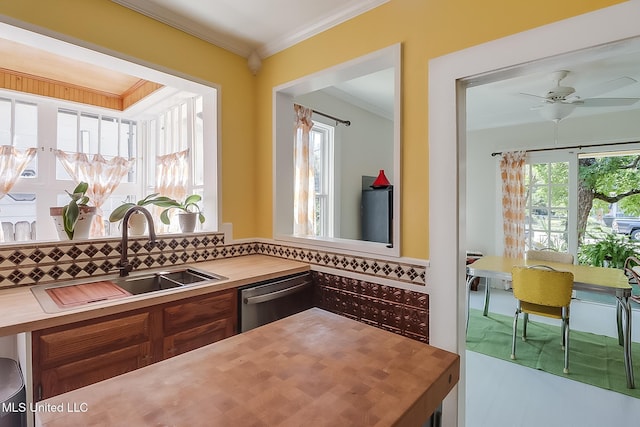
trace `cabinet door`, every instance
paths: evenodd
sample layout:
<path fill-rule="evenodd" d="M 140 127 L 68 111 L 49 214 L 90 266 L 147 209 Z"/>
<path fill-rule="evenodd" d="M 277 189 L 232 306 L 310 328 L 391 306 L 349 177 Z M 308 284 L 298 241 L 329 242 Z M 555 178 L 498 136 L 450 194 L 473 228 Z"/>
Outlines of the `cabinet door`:
<path fill-rule="evenodd" d="M 32 332 L 33 349 L 35 396 L 36 400 L 46 398 L 118 375 L 152 363 L 151 352 L 151 332 L 152 314 L 148 312 L 140 312 L 133 314 L 112 316 L 104 320 L 89 321 L 76 324 Z"/>
<path fill-rule="evenodd" d="M 196 297 L 165 307 L 163 311 L 163 323 L 164 341 L 163 348 L 164 358 L 169 357 L 221 340 L 236 333 L 237 325 L 237 290 L 232 289 L 201 297 Z"/>

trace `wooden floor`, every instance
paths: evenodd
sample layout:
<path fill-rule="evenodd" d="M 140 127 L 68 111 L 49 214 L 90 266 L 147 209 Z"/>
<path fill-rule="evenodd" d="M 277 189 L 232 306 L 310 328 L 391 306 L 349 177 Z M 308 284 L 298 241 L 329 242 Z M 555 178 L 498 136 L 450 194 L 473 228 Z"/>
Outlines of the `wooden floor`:
<path fill-rule="evenodd" d="M 466 355 L 466 427 L 500 427 L 577 426 L 581 427 L 602 426 L 640 426 L 640 400 L 617 393 L 580 383 L 476 353 L 467 350 Z M 581 330 L 611 336 L 616 335 L 615 308 L 607 305 L 574 300 L 571 309 L 571 330 Z M 492 288 L 490 311 L 513 316 L 515 303 L 511 292 Z M 640 305 L 633 303 L 632 341 L 640 342 Z M 479 292 L 471 292 L 471 308 L 482 308 L 484 289 L 482 284 Z M 636 384 L 640 388 L 640 360 L 633 360 Z M 541 317 L 536 317 L 536 321 L 542 321 Z"/>

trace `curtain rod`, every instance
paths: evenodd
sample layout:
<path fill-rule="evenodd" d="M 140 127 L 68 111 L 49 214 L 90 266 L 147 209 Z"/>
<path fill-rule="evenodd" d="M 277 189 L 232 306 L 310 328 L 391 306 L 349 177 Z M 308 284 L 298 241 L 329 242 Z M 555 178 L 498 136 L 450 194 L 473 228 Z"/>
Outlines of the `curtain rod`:
<path fill-rule="evenodd" d="M 338 123 L 343 124 L 348 127 L 352 124 L 349 120 L 345 120 L 341 119 L 335 117 L 321 112 L 316 110 L 312 110 L 312 112 L 319 115 L 330 119 L 335 121 L 337 126 Z"/>
<path fill-rule="evenodd" d="M 588 145 L 581 145 L 561 147 L 544 148 L 525 150 L 523 151 L 528 152 L 535 152 L 550 151 L 572 149 L 578 149 L 580 150 L 584 148 L 597 147 L 602 147 L 624 145 L 632 144 L 636 144 L 640 141 L 629 141 L 631 142 L 608 143 Z M 504 154 L 501 152 L 494 152 L 490 154 L 492 157 Z"/>

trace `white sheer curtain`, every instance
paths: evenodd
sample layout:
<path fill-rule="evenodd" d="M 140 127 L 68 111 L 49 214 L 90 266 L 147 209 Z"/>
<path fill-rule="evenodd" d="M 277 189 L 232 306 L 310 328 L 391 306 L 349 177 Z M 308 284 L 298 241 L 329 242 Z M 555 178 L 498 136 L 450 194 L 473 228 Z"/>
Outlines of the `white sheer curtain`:
<path fill-rule="evenodd" d="M 10 145 L 0 146 L 0 199 L 10 192 L 13 187 L 28 164 L 33 158 L 37 152 L 37 148 L 31 148 L 27 149 L 22 152 Z M 0 241 L 5 241 L 4 232 L 0 226 Z"/>
<path fill-rule="evenodd" d="M 502 203 L 503 223 L 504 245 L 504 256 L 515 258 L 519 258 L 524 256 L 525 248 L 525 232 L 526 196 L 524 181 L 524 167 L 527 153 L 523 151 L 503 153 L 500 163 L 501 176 L 502 180 Z"/>
<path fill-rule="evenodd" d="M 157 158 L 156 172 L 156 184 L 155 191 L 162 196 L 166 196 L 174 199 L 180 203 L 186 198 L 189 179 L 190 168 L 189 161 L 189 149 L 155 157 Z M 155 226 L 159 229 L 165 228 L 170 229 L 169 227 L 164 226 L 160 223 Z M 175 214 L 175 210 L 169 214 L 171 218 Z"/>
<path fill-rule="evenodd" d="M 311 153 L 309 147 L 309 134 L 313 124 L 311 117 L 313 110 L 295 104 L 294 153 L 294 234 L 299 235 L 314 235 L 314 205 L 315 193 L 314 172 L 311 166 Z"/>
<path fill-rule="evenodd" d="M 123 178 L 129 171 L 133 165 L 134 161 L 121 157 L 115 157 L 110 160 L 106 160 L 100 154 L 96 154 L 90 159 L 88 155 L 84 153 L 71 153 L 60 150 L 54 150 L 55 155 L 65 169 L 77 184 L 81 182 L 87 182 L 89 186 L 86 194 L 97 209 L 97 214 L 94 218 L 92 223 L 90 235 L 92 237 L 104 236 L 105 232 L 101 208 L 104 203 L 118 186 Z"/>

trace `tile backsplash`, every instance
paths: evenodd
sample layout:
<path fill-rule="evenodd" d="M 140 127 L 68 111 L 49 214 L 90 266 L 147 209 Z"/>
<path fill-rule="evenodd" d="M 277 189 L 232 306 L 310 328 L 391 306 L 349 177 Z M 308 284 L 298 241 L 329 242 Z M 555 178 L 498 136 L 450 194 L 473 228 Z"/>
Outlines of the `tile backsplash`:
<path fill-rule="evenodd" d="M 425 285 L 425 266 L 410 263 L 376 259 L 372 257 L 340 254 L 324 250 L 306 249 L 272 243 L 252 242 L 225 244 L 223 233 L 195 233 L 197 234 L 159 236 L 155 245 L 150 245 L 147 237 L 129 239 L 128 259 L 136 270 L 165 267 L 189 263 L 253 254 L 262 254 L 296 260 L 326 267 L 418 285 Z M 104 239 L 50 242 L 34 244 L 0 246 L 0 288 L 48 283 L 60 280 L 81 279 L 113 273 L 120 258 L 120 239 Z"/>

